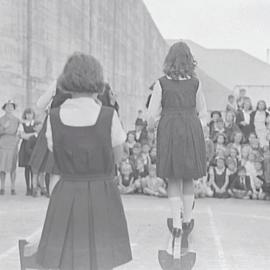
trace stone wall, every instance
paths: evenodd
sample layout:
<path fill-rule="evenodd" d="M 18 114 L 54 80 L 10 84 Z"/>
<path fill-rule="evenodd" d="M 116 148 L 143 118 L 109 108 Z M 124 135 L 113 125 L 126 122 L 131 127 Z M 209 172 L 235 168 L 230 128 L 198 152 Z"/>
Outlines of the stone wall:
<path fill-rule="evenodd" d="M 161 74 L 161 65 L 167 49 L 167 44 L 160 34 L 145 6 L 141 0 L 0 0 L 0 16 L 1 20 L 0 31 L 0 100 L 2 104 L 7 98 L 13 98 L 18 102 L 21 110 L 28 105 L 33 105 L 39 96 L 59 75 L 68 56 L 75 51 L 82 51 L 86 53 L 90 53 L 99 59 L 104 68 L 105 77 L 117 94 L 120 105 L 120 112 L 122 120 L 129 129 L 133 123 L 138 109 L 143 108 L 148 88 L 153 81 Z"/>

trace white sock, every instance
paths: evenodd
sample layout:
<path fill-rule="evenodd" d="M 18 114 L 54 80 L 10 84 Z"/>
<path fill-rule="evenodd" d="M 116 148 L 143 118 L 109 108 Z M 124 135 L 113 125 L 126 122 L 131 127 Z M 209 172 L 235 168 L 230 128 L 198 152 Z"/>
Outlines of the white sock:
<path fill-rule="evenodd" d="M 173 221 L 173 226 L 174 228 L 178 228 L 182 229 L 182 222 L 181 218 L 182 206 L 182 202 L 180 198 L 181 197 L 171 197 L 173 198 L 169 198 L 171 209 Z"/>
<path fill-rule="evenodd" d="M 192 209 L 194 201 L 194 195 L 184 195 L 183 198 L 183 222 L 187 223 L 191 221 L 193 213 L 193 209 Z"/>
<path fill-rule="evenodd" d="M 172 197 L 170 198 L 169 199 L 172 213 L 173 223 L 173 227 L 178 229 L 182 229 L 182 221 L 181 216 L 182 206 L 182 202 L 180 198 L 181 197 Z M 168 253 L 173 255 L 176 258 L 180 258 L 181 250 L 181 236 L 180 238 L 176 238 L 175 243 L 174 254 L 172 254 L 172 243 L 173 237 L 171 233 L 170 234 L 167 251 Z"/>

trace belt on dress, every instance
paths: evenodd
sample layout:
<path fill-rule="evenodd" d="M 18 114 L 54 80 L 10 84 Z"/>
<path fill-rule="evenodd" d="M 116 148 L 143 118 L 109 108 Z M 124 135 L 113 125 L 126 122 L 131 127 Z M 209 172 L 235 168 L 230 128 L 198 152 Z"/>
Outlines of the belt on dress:
<path fill-rule="evenodd" d="M 72 174 L 62 174 L 61 176 L 61 180 L 69 182 L 79 182 L 77 181 L 84 182 L 88 182 L 105 181 L 113 181 L 111 180 L 115 177 L 112 175 L 90 175 Z"/>
<path fill-rule="evenodd" d="M 173 108 L 169 109 L 163 109 L 161 113 L 161 115 L 172 114 L 197 114 L 197 112 L 195 108 L 190 108 L 176 109 Z"/>

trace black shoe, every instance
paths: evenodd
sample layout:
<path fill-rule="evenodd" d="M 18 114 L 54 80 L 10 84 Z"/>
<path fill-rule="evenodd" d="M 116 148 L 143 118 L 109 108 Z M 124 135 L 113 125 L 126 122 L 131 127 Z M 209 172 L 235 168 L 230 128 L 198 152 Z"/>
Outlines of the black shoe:
<path fill-rule="evenodd" d="M 11 195 L 16 195 L 16 192 L 13 188 L 11 191 Z"/>
<path fill-rule="evenodd" d="M 5 190 L 4 189 L 0 189 L 0 195 L 4 195 L 5 194 Z"/>
<path fill-rule="evenodd" d="M 190 219 L 192 220 L 188 223 L 183 223 L 183 232 L 187 232 L 189 234 L 191 233 L 194 227 L 194 219 Z M 172 233 L 173 227 L 173 219 L 171 218 L 167 218 L 167 225 L 170 232 Z"/>
<path fill-rule="evenodd" d="M 193 219 L 188 223 L 183 223 L 183 232 L 181 242 L 181 248 L 183 251 L 188 250 L 189 246 L 188 239 L 189 234 L 190 234 L 194 227 L 194 219 Z M 167 220 L 167 224 L 168 228 L 172 234 L 173 232 L 173 220 L 172 218 L 168 218 Z"/>
<path fill-rule="evenodd" d="M 42 187 L 44 188 L 41 188 L 40 195 L 42 196 L 46 196 L 47 192 L 46 188 Z"/>
<path fill-rule="evenodd" d="M 183 231 L 187 233 L 188 234 L 190 234 L 193 230 L 195 221 L 194 223 L 194 219 L 191 219 L 191 221 L 186 223 L 183 223 Z"/>
<path fill-rule="evenodd" d="M 181 259 L 175 259 L 174 258 L 173 263 L 171 267 L 170 270 L 190 270 L 194 267 L 196 260 L 196 253 L 194 252 L 188 252 L 182 255 L 181 254 Z"/>
<path fill-rule="evenodd" d="M 19 240 L 18 244 L 19 246 L 19 252 L 20 260 L 21 270 L 25 270 L 29 268 L 30 269 L 41 269 L 41 267 L 40 265 L 36 263 L 36 253 L 30 256 L 25 256 L 24 253 L 25 246 L 29 243 L 25 240 Z"/>

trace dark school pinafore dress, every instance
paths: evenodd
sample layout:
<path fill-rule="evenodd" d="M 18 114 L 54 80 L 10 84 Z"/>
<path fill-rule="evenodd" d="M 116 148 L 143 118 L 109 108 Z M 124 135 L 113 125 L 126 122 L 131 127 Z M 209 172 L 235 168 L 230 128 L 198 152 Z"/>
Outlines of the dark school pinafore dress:
<path fill-rule="evenodd" d="M 114 161 L 111 140 L 111 132 L 112 118 L 114 112 L 112 108 L 102 107 L 96 124 L 92 126 L 78 127 L 64 125 L 61 121 L 59 114 L 59 109 L 53 109 L 50 114 L 53 138 L 53 151 L 56 163 L 60 171 L 61 178 L 54 189 L 50 201 L 42 234 L 37 253 L 37 262 L 42 266 L 48 269 L 75 270 L 105 270 L 114 268 L 131 260 L 131 252 L 126 220 L 119 191 L 114 181 Z"/>
<path fill-rule="evenodd" d="M 34 148 L 37 140 L 35 136 L 33 136 L 27 140 L 23 139 L 20 146 L 19 155 L 19 167 L 24 167 L 29 166 L 29 162 Z M 23 129 L 26 134 L 35 133 L 35 128 L 34 130 L 35 124 L 30 124 L 28 127 L 24 122 L 23 125 Z"/>
<path fill-rule="evenodd" d="M 172 80 L 164 76 L 159 80 L 162 90 L 162 99 L 161 103 L 162 107 L 161 117 L 158 125 L 157 136 L 157 175 L 161 178 L 165 178 L 177 180 L 182 179 L 190 180 L 200 178 L 206 175 L 206 153 L 205 142 L 202 127 L 196 109 L 196 98 L 199 82 L 197 78 L 193 78 L 185 80 Z"/>

